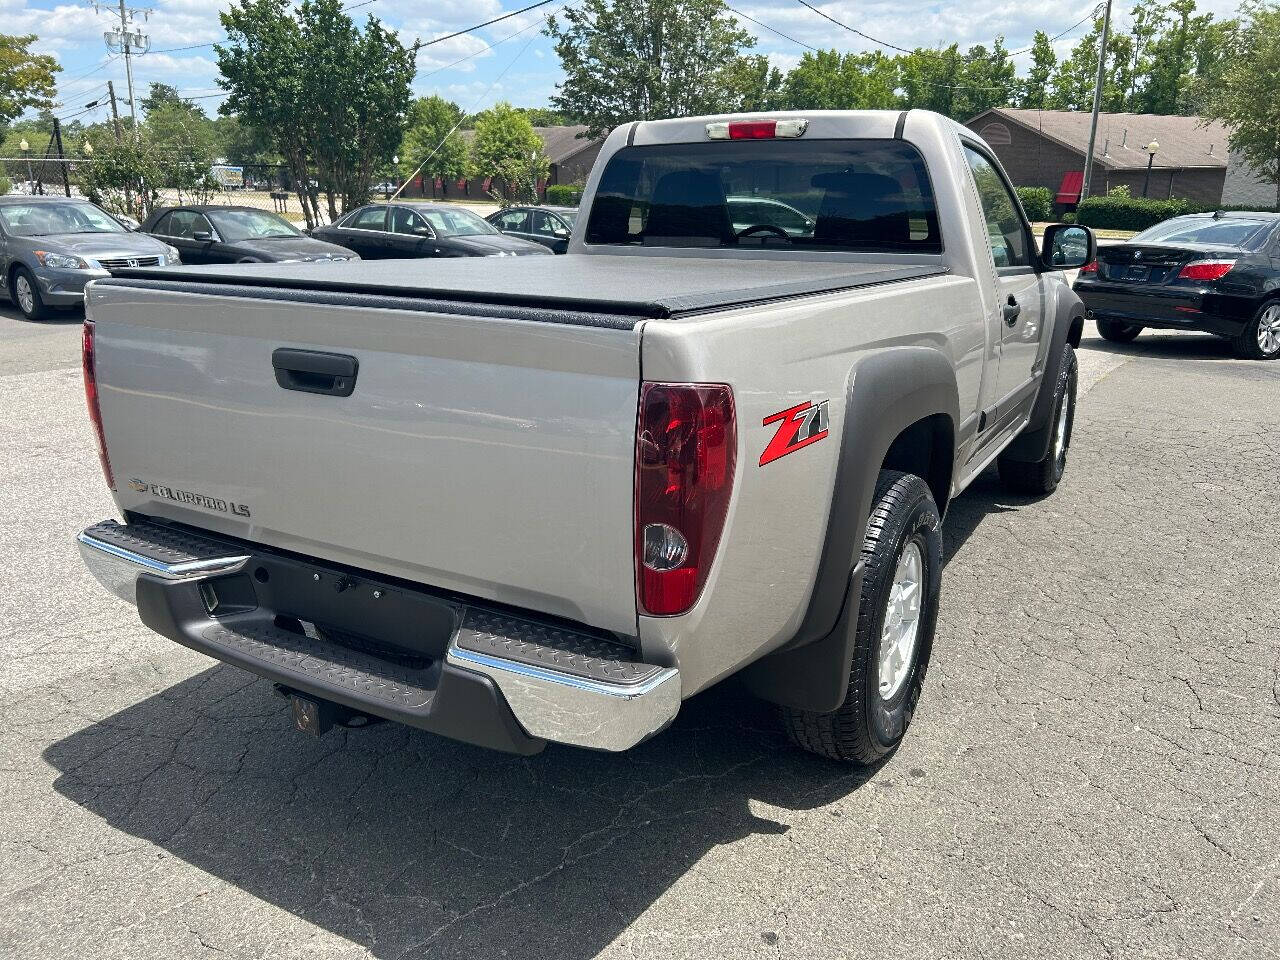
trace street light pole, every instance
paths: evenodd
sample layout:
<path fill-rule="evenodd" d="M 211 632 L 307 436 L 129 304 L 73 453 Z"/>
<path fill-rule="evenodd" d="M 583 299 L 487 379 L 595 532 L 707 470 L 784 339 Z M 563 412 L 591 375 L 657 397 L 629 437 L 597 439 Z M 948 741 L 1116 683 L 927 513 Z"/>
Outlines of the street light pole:
<path fill-rule="evenodd" d="M 1106 55 L 1112 4 L 1112 0 L 1106 0 L 1103 24 L 1098 52 L 1098 66 L 1095 87 L 1091 123 L 1080 197 L 1081 203 L 1089 195 L 1098 123 L 1105 79 L 1106 63 Z"/>
<path fill-rule="evenodd" d="M 1154 158 L 1159 148 L 1158 141 L 1152 140 L 1145 148 L 1149 155 L 1145 178 L 1144 182 L 1143 197 L 1147 199 L 1149 188 L 1151 175 Z"/>
<path fill-rule="evenodd" d="M 36 189 L 35 186 L 30 157 L 30 147 L 29 142 L 23 137 L 20 142 L 20 149 L 23 153 L 26 164 L 28 188 L 34 195 Z"/>

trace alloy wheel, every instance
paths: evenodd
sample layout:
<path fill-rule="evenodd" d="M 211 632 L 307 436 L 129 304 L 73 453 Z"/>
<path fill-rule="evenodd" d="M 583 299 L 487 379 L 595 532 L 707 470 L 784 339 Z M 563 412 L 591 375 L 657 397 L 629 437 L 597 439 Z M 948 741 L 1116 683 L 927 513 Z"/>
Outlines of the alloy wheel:
<path fill-rule="evenodd" d="M 913 538 L 904 547 L 896 568 L 885 615 L 879 651 L 879 666 L 878 685 L 882 700 L 891 700 L 898 693 L 909 674 L 913 662 L 918 638 L 921 615 L 924 565 L 922 549 L 918 540 Z"/>
<path fill-rule="evenodd" d="M 19 306 L 23 312 L 29 314 L 34 311 L 35 303 L 35 297 L 29 281 L 25 275 L 19 275 L 15 282 L 15 291 Z"/>
<path fill-rule="evenodd" d="M 1280 304 L 1276 304 L 1267 308 L 1259 318 L 1257 329 L 1257 343 L 1262 352 L 1269 355 L 1280 351 Z"/>

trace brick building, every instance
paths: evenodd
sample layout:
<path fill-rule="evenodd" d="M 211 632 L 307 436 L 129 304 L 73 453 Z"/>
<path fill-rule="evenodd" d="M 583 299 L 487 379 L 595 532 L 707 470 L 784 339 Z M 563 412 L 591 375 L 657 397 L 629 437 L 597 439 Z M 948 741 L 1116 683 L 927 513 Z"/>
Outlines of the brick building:
<path fill-rule="evenodd" d="M 583 137 L 587 127 L 578 125 L 534 127 L 535 132 L 543 142 L 543 151 L 550 160 L 550 169 L 548 179 L 539 183 L 540 194 L 550 184 L 583 184 L 604 142 L 604 137 L 592 140 Z M 420 176 L 405 187 L 404 196 L 451 200 L 466 199 L 489 199 L 491 190 L 503 191 L 505 185 L 490 178 L 461 179 L 455 182 L 438 178 L 433 181 Z M 473 131 L 463 131 L 462 136 L 469 141 Z"/>
<path fill-rule="evenodd" d="M 1208 205 L 1222 203 L 1228 168 L 1228 129 L 1220 123 L 1193 117 L 1114 113 L 1100 114 L 1090 194 L 1099 196 L 1120 185 L 1127 185 L 1134 196 L 1143 196 L 1149 155 L 1145 147 L 1154 140 L 1159 144 L 1152 166 L 1147 195 L 1153 198 L 1177 197 Z M 966 124 L 990 145 L 1017 186 L 1046 186 L 1064 201 L 1075 202 L 1089 137 L 1090 117 L 1089 112 L 996 108 L 972 118 Z"/>

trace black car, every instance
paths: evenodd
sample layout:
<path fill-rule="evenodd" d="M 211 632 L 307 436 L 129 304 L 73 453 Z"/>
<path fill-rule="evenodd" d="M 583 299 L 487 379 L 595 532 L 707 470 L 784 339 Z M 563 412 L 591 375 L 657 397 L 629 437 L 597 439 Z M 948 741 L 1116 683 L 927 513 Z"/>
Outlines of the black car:
<path fill-rule="evenodd" d="M 312 236 L 344 247 L 357 253 L 364 259 L 382 259 L 442 257 L 514 256 L 550 253 L 540 245 L 504 235 L 475 213 L 461 206 L 424 202 L 373 203 L 353 210 L 331 225 L 312 229 Z"/>
<path fill-rule="evenodd" d="M 273 262 L 333 261 L 355 259 L 349 250 L 306 236 L 285 219 L 274 213 L 250 207 L 234 206 L 191 205 L 155 209 L 139 229 L 171 244 L 179 250 L 182 262 L 188 264 Z"/>
<path fill-rule="evenodd" d="M 1280 358 L 1280 213 L 1220 212 L 1176 217 L 1143 231 L 1125 243 L 1099 248 L 1096 261 L 1082 268 L 1074 287 L 1096 321 L 1101 337 L 1116 342 L 1132 342 L 1145 327 L 1206 331 L 1232 340 L 1238 355 L 1254 359 Z"/>
<path fill-rule="evenodd" d="M 543 245 L 556 254 L 566 253 L 571 233 L 578 213 L 577 208 L 557 206 L 516 206 L 497 211 L 486 218 L 488 222 L 505 234 Z"/>

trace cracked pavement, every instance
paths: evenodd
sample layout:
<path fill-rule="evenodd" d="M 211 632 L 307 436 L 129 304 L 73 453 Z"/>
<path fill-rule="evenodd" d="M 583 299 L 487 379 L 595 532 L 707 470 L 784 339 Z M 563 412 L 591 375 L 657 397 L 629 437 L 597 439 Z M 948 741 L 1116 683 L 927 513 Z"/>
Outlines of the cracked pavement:
<path fill-rule="evenodd" d="M 900 752 L 878 770 L 853 771 L 792 751 L 768 711 L 729 683 L 687 703 L 673 728 L 625 755 L 552 747 L 533 759 L 509 758 L 391 725 L 309 739 L 292 731 L 286 708 L 265 683 L 152 635 L 84 573 L 71 539 L 82 527 L 111 515 L 84 413 L 76 322 L 24 325 L 0 310 L 0 592 L 0 804 L 0 957 L 128 958 L 699 957 L 1268 957 L 1280 953 L 1280 608 L 1275 490 L 1280 445 L 1280 366 L 1240 362 L 1212 338 L 1148 334 L 1123 349 L 1089 337 L 1081 351 L 1082 400 L 1067 477 L 1056 495 L 1038 502 L 1006 496 L 989 474 L 954 504 L 945 528 L 948 557 L 938 634 L 921 708 Z"/>

